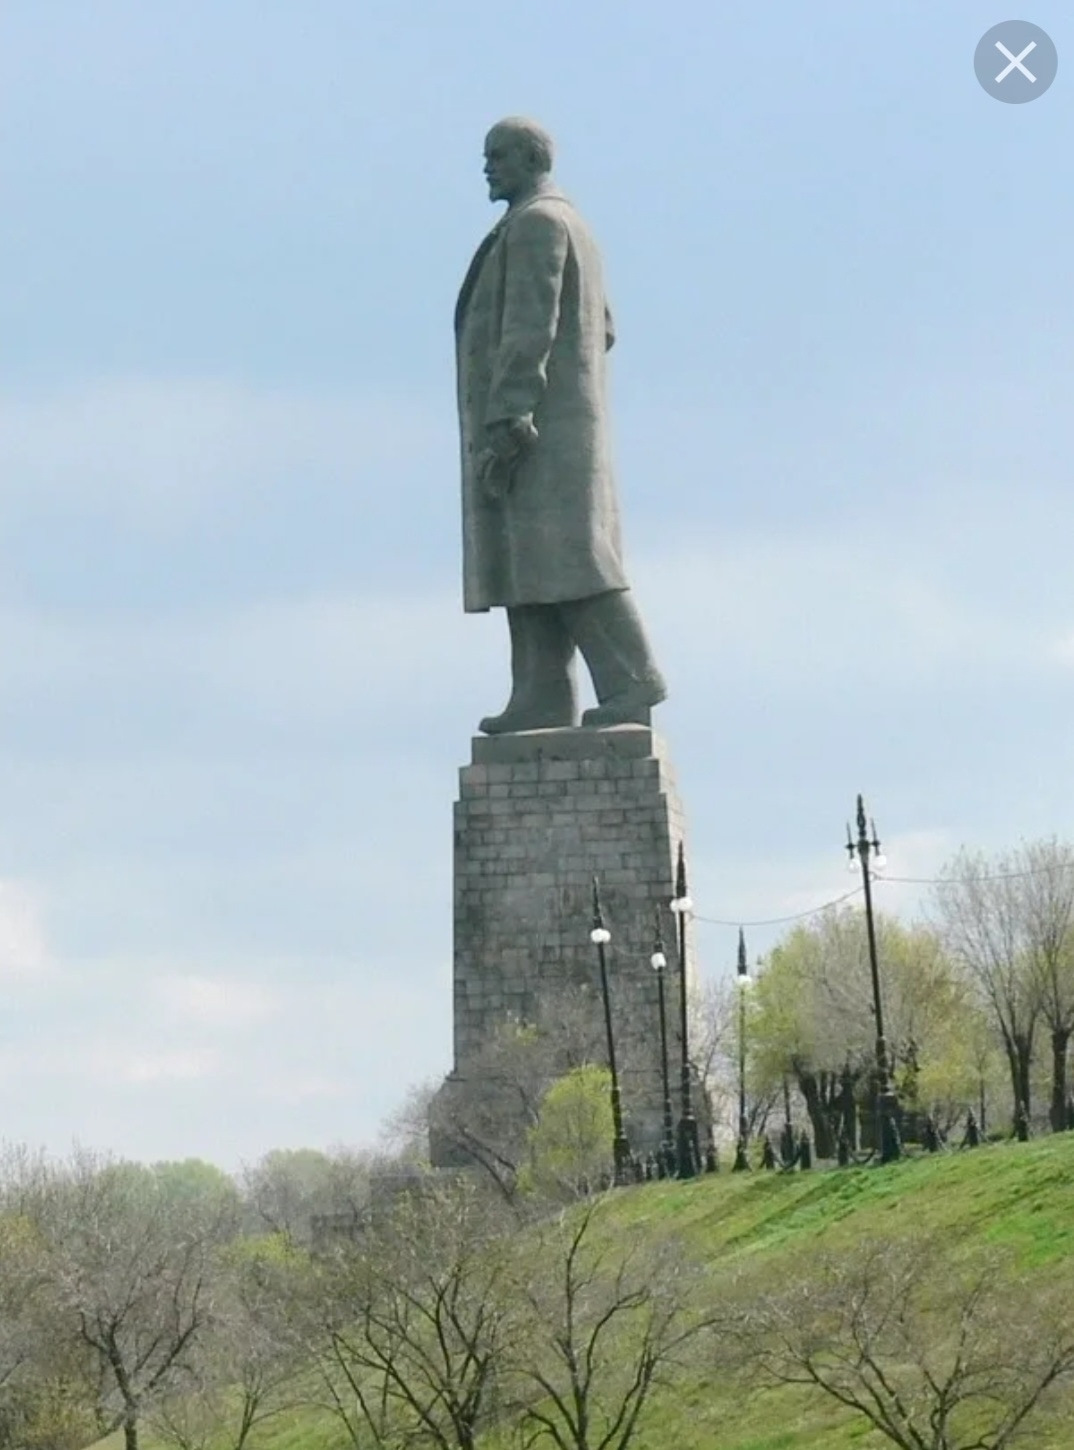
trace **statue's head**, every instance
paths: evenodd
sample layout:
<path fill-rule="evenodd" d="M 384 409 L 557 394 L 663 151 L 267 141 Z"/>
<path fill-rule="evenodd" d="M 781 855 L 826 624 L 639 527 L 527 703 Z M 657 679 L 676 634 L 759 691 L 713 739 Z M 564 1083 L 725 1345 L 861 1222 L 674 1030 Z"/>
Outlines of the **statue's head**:
<path fill-rule="evenodd" d="M 549 175 L 553 162 L 553 142 L 548 133 L 535 122 L 522 117 L 509 117 L 497 123 L 489 132 L 485 142 L 485 172 L 488 182 L 490 199 L 511 201 Z"/>

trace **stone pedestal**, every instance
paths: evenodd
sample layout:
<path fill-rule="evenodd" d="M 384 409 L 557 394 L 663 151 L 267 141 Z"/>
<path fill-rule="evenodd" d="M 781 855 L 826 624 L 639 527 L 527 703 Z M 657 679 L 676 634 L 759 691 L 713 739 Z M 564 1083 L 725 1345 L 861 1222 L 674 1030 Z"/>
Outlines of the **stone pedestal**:
<path fill-rule="evenodd" d="M 590 940 L 592 878 L 597 875 L 611 941 L 607 951 L 611 1004 L 624 1112 L 632 1148 L 645 1152 L 658 1145 L 662 1132 L 662 1095 L 656 975 L 651 966 L 655 909 L 660 907 L 668 965 L 665 977 L 673 1112 L 679 1117 L 680 1053 L 680 979 L 670 903 L 683 818 L 665 745 L 650 728 L 627 726 L 607 730 L 563 729 L 473 739 L 472 763 L 460 770 L 460 797 L 454 809 L 454 1075 L 463 1078 L 505 1017 L 555 1028 L 555 1002 L 589 983 L 595 1029 L 604 1040 L 596 951 Z M 687 975 L 695 976 L 691 933 Z M 695 1097 L 695 1111 L 704 1122 L 706 1105 Z M 607 1060 L 602 1047 L 595 1060 Z"/>

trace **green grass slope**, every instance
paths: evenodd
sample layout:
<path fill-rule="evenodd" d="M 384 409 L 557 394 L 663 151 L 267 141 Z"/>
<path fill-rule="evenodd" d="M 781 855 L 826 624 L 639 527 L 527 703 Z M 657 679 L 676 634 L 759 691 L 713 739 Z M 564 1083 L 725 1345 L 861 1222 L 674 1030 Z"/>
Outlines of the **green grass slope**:
<path fill-rule="evenodd" d="M 895 1165 L 794 1174 L 722 1174 L 688 1183 L 655 1183 L 621 1191 L 610 1200 L 605 1229 L 624 1238 L 681 1236 L 700 1259 L 728 1266 L 763 1261 L 766 1271 L 795 1278 L 809 1274 L 818 1253 L 867 1236 L 939 1233 L 950 1240 L 953 1256 L 999 1245 L 1015 1253 L 1020 1269 L 1053 1283 L 1060 1276 L 1074 1285 L 1074 1133 L 1028 1143 L 994 1145 L 963 1153 L 917 1158 Z M 723 1382 L 716 1372 L 657 1395 L 637 1442 L 638 1450 L 874 1450 L 885 1442 L 824 1399 L 790 1388 L 745 1394 Z M 254 1450 L 342 1450 L 344 1440 L 327 1419 L 296 1412 L 271 1421 L 255 1435 Z M 1074 1394 L 1069 1394 L 1055 1413 L 1035 1424 L 1029 1441 L 1036 1450 L 1071 1450 L 1074 1445 Z M 95 1450 L 120 1450 L 120 1437 L 110 1437 Z M 144 1450 L 159 1450 L 147 1437 Z"/>

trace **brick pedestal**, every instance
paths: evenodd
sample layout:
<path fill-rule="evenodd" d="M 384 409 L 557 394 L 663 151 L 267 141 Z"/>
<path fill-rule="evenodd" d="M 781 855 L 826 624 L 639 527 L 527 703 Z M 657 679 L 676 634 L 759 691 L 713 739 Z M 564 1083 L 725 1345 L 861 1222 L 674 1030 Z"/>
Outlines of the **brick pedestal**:
<path fill-rule="evenodd" d="M 676 853 L 683 830 L 682 813 L 664 743 L 650 728 L 630 726 L 607 730 L 564 729 L 473 739 L 472 763 L 460 770 L 460 797 L 454 808 L 454 1074 L 465 1077 L 482 1048 L 507 1014 L 526 1022 L 554 1022 L 556 994 L 599 981 L 595 949 L 590 941 L 592 877 L 597 875 L 612 940 L 608 949 L 610 992 L 624 1107 L 632 1147 L 643 1152 L 658 1145 L 662 1128 L 657 982 L 651 964 L 655 907 L 661 906 L 669 968 L 665 972 L 673 1107 L 677 1120 L 679 1107 L 679 976 L 672 915 L 665 909 L 673 895 Z M 687 967 L 691 983 L 695 976 L 692 933 Z M 601 1011 L 599 990 L 591 993 L 595 1015 Z M 703 1120 L 704 1103 L 694 1103 Z"/>

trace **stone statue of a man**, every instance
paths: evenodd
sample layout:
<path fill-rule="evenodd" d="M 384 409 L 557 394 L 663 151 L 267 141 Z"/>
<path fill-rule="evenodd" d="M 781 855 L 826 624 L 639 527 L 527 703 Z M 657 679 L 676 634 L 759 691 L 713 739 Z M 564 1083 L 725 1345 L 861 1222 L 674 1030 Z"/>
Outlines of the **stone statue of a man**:
<path fill-rule="evenodd" d="M 624 574 L 605 396 L 605 354 L 614 340 L 597 247 L 583 220 L 551 180 L 552 142 L 541 127 L 512 117 L 493 126 L 485 142 L 485 169 L 491 200 L 508 202 L 506 213 L 481 244 L 464 279 L 455 314 L 462 465 L 465 610 L 507 609 L 511 640 L 512 692 L 504 712 L 480 722 L 485 734 L 577 725 L 576 649 L 582 652 L 599 702 L 581 717 L 585 727 L 650 722 L 650 709 L 667 696 Z"/>

